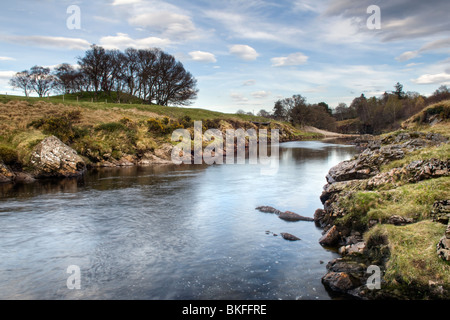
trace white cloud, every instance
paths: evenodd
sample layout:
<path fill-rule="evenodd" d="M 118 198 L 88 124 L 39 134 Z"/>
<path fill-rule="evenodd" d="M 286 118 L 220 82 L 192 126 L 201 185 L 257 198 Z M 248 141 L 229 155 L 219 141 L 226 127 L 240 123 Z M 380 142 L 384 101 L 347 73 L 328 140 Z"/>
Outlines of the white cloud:
<path fill-rule="evenodd" d="M 87 41 L 83 39 L 77 38 L 56 37 L 50 36 L 27 36 L 5 35 L 0 35 L 0 40 L 23 45 L 43 47 L 49 47 L 66 49 L 75 50 L 84 50 L 89 48 L 91 44 Z"/>
<path fill-rule="evenodd" d="M 15 71 L 0 71 L 0 79 L 4 80 L 8 80 L 12 78 L 17 72 Z"/>
<path fill-rule="evenodd" d="M 252 80 L 247 80 L 241 85 L 246 86 L 252 86 L 256 84 L 256 80 L 250 79 Z"/>
<path fill-rule="evenodd" d="M 395 58 L 396 60 L 401 62 L 405 61 L 410 60 L 419 56 L 419 51 L 406 51 L 399 56 Z"/>
<path fill-rule="evenodd" d="M 143 1 L 141 0 L 114 0 L 112 4 L 113 6 L 122 5 L 128 5 L 137 3 L 141 3 Z"/>
<path fill-rule="evenodd" d="M 423 64 L 421 63 L 410 63 L 405 66 L 409 68 L 412 67 L 417 66 Z"/>
<path fill-rule="evenodd" d="M 232 93 L 231 92 L 230 97 L 236 102 L 248 102 L 248 98 L 246 98 L 243 94 L 239 93 L 234 93 L 236 92 Z"/>
<path fill-rule="evenodd" d="M 0 56 L 0 61 L 14 61 L 15 59 L 11 57 Z"/>
<path fill-rule="evenodd" d="M 417 84 L 450 84 L 450 74 L 448 73 L 440 73 L 436 74 L 425 74 L 416 79 L 415 79 L 411 81 Z"/>
<path fill-rule="evenodd" d="M 164 48 L 170 45 L 171 41 L 168 39 L 163 39 L 156 37 L 150 37 L 138 39 L 133 39 L 127 34 L 121 33 L 117 33 L 116 36 L 106 36 L 101 38 L 99 42 L 105 49 L 120 49 L 120 50 L 128 48 L 145 49 L 157 47 L 160 48 Z"/>
<path fill-rule="evenodd" d="M 251 47 L 247 45 L 234 45 L 230 47 L 229 52 L 232 54 L 237 56 L 242 59 L 246 61 L 256 60 L 259 55 L 254 48 Z"/>
<path fill-rule="evenodd" d="M 193 52 L 189 52 L 189 54 L 192 60 L 200 62 L 213 63 L 217 62 L 217 60 L 214 54 L 208 52 L 200 51 L 191 51 Z"/>
<path fill-rule="evenodd" d="M 263 99 L 268 97 L 272 94 L 271 93 L 270 91 L 256 91 L 251 93 L 252 97 L 256 98 L 257 99 Z"/>
<path fill-rule="evenodd" d="M 418 57 L 420 53 L 442 49 L 449 48 L 450 46 L 450 38 L 443 38 L 445 39 L 441 39 L 429 42 L 422 46 L 419 50 L 413 51 L 409 51 L 405 52 L 398 57 L 397 56 L 396 60 L 401 61 L 405 61 Z"/>
<path fill-rule="evenodd" d="M 116 23 L 120 23 L 120 20 L 110 18 L 102 16 L 93 16 L 93 20 L 94 19 L 101 22 L 111 23 L 116 24 Z"/>
<path fill-rule="evenodd" d="M 264 15 L 259 14 L 255 14 L 250 1 L 242 1 L 235 4 L 239 3 L 236 8 L 230 8 L 227 10 L 206 10 L 203 12 L 205 17 L 209 18 L 222 25 L 233 37 L 241 39 L 247 39 L 263 41 L 270 41 L 292 45 L 297 40 L 304 35 L 304 31 L 297 27 L 289 25 L 288 26 L 265 19 Z M 243 6 L 247 8 L 241 8 L 240 6 Z"/>
<path fill-rule="evenodd" d="M 300 52 L 296 53 L 294 53 L 289 55 L 286 57 L 276 57 L 271 59 L 272 65 L 274 67 L 294 66 L 299 65 L 305 64 L 307 62 L 308 58 L 307 56 Z"/>

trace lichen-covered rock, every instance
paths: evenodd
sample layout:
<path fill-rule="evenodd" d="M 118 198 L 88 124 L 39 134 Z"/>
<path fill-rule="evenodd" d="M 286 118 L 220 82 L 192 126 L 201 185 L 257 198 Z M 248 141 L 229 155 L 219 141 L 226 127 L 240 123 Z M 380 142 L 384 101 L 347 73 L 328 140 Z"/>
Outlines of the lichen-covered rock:
<path fill-rule="evenodd" d="M 74 177 L 82 175 L 86 170 L 86 165 L 82 158 L 78 155 L 76 151 L 66 145 L 54 136 L 49 136 L 32 149 L 30 160 L 30 167 L 32 167 L 33 175 L 38 178 L 51 178 Z"/>
<path fill-rule="evenodd" d="M 445 224 L 448 224 L 450 220 L 450 200 L 443 200 L 441 201 L 436 201 L 433 205 L 431 212 L 431 216 L 433 219 L 433 221 Z"/>
<path fill-rule="evenodd" d="M 0 162 L 0 183 L 8 183 L 13 181 L 15 177 L 15 174 L 2 162 Z"/>

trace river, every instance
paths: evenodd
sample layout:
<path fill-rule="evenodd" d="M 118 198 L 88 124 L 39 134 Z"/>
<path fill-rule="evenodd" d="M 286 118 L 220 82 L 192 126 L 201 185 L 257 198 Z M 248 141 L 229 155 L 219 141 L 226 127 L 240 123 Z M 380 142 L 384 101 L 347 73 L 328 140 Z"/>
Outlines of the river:
<path fill-rule="evenodd" d="M 326 272 L 326 263 L 336 257 L 336 253 L 323 248 L 317 243 L 322 231 L 311 222 L 286 222 L 275 215 L 254 210 L 259 206 L 271 206 L 283 211 L 289 210 L 311 218 L 316 208 L 323 208 L 319 198 L 329 168 L 357 153 L 353 146 L 322 141 L 301 141 L 281 143 L 279 166 L 275 174 L 263 174 L 260 165 L 200 165 L 162 166 L 91 170 L 83 178 L 18 185 L 0 185 L 0 299 L 150 299 L 175 300 L 182 299 L 273 300 L 286 299 L 327 300 L 332 298 L 322 285 L 320 279 Z M 282 231 L 300 237 L 300 241 L 290 242 L 279 236 Z M 68 289 L 68 279 L 76 274 L 80 289 Z M 68 266 L 78 266 L 79 273 L 68 273 Z"/>

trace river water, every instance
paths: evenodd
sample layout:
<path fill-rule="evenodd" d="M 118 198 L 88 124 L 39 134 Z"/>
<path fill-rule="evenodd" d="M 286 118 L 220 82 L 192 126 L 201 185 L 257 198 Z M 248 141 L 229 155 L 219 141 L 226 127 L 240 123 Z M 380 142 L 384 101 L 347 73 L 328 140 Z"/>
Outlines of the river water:
<path fill-rule="evenodd" d="M 336 253 L 324 249 L 317 243 L 322 231 L 311 222 L 285 222 L 275 215 L 254 210 L 259 206 L 271 206 L 283 211 L 287 210 L 312 217 L 316 209 L 323 207 L 319 199 L 329 168 L 342 161 L 350 158 L 357 152 L 353 146 L 321 141 L 302 141 L 281 144 L 279 166 L 275 173 L 264 174 L 259 165 L 195 165 L 138 167 L 89 171 L 82 179 L 71 179 L 22 185 L 0 185 L 0 299 L 191 299 L 268 300 L 289 299 L 325 300 L 332 299 L 319 280 L 326 273 L 326 263 L 336 257 Z M 279 236 L 282 231 L 300 237 L 300 241 L 290 242 Z M 80 285 L 80 289 L 69 289 L 67 283 Z M 68 270 L 68 266 L 78 266 L 79 273 Z"/>

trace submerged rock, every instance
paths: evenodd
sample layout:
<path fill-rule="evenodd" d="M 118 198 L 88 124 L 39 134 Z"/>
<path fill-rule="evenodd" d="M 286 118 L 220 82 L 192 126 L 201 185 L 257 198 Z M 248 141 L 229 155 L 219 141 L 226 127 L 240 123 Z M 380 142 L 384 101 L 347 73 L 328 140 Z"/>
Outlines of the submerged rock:
<path fill-rule="evenodd" d="M 289 211 L 287 211 L 283 212 L 279 210 L 269 206 L 260 206 L 255 209 L 261 211 L 259 212 L 269 213 L 273 213 L 279 216 L 280 219 L 287 221 L 314 221 L 314 219 L 309 217 L 305 217 L 293 212 Z"/>
<path fill-rule="evenodd" d="M 38 178 L 43 178 L 74 177 L 82 175 L 86 170 L 86 165 L 82 158 L 78 155 L 76 151 L 66 145 L 54 136 L 50 136 L 42 141 L 32 150 L 30 160 L 30 165 L 33 169 L 33 175 Z"/>
<path fill-rule="evenodd" d="M 314 219 L 309 217 L 305 217 L 290 211 L 286 211 L 279 214 L 279 218 L 283 220 L 290 221 L 314 221 Z"/>
<path fill-rule="evenodd" d="M 260 210 L 258 211 L 266 213 L 272 213 L 279 214 L 282 212 L 272 207 L 268 206 L 260 206 L 256 208 L 256 210 Z"/>
<path fill-rule="evenodd" d="M 284 239 L 290 241 L 297 241 L 301 240 L 301 239 L 289 233 L 280 233 L 283 238 Z"/>

